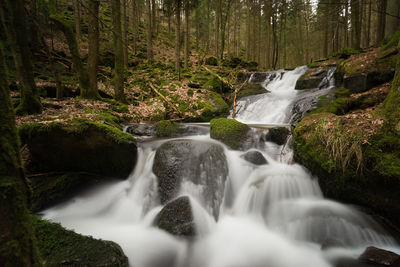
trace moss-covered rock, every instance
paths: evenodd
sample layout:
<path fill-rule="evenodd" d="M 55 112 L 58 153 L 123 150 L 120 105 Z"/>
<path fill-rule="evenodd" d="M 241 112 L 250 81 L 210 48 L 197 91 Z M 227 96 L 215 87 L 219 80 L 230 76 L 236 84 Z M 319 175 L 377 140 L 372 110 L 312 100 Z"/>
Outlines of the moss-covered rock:
<path fill-rule="evenodd" d="M 344 128 L 340 117 L 330 113 L 321 113 L 305 117 L 297 126 L 294 133 L 294 147 L 295 159 L 306 167 L 319 177 L 319 182 L 325 196 L 335 199 L 368 207 L 391 220 L 398 226 L 400 225 L 400 197 L 398 193 L 400 189 L 400 151 L 400 136 L 383 128 L 365 142 L 363 132 L 352 133 Z"/>
<path fill-rule="evenodd" d="M 205 85 L 206 88 L 212 91 L 219 93 L 226 93 L 230 91 L 231 89 L 227 84 L 221 81 L 221 80 L 214 76 L 214 77 L 209 80 Z"/>
<path fill-rule="evenodd" d="M 218 119 L 214 119 L 210 121 L 210 134 L 211 138 L 218 140 L 222 142 L 231 148 L 236 150 L 240 149 L 244 146 L 248 136 L 248 132 L 250 131 L 250 127 L 244 124 L 233 119 L 220 118 Z"/>
<path fill-rule="evenodd" d="M 205 64 L 208 65 L 217 66 L 218 64 L 218 59 L 216 57 L 212 56 L 207 58 L 206 57 Z"/>
<path fill-rule="evenodd" d="M 127 257 L 124 254 L 120 246 L 114 242 L 101 240 L 92 238 L 92 237 L 80 235 L 70 230 L 65 229 L 59 224 L 46 221 L 39 218 L 34 218 L 34 227 L 39 248 L 43 261 L 44 266 L 99 266 L 127 267 L 129 266 Z"/>
<path fill-rule="evenodd" d="M 196 231 L 192 209 L 190 202 L 190 199 L 186 196 L 182 196 L 166 204 L 163 208 L 157 215 L 154 221 L 154 225 L 155 225 L 159 228 L 164 230 L 173 235 L 191 237 L 196 235 Z"/>
<path fill-rule="evenodd" d="M 223 99 L 220 95 L 214 92 L 210 92 L 210 94 L 201 114 L 198 118 L 193 120 L 204 121 L 209 121 L 214 118 L 228 115 L 229 111 L 229 107 L 228 105 Z"/>
<path fill-rule="evenodd" d="M 157 137 L 172 137 L 176 136 L 178 126 L 177 125 L 177 124 L 170 121 L 162 120 L 163 121 L 159 121 L 156 125 L 156 133 Z"/>
<path fill-rule="evenodd" d="M 262 86 L 261 83 L 252 82 L 250 83 L 249 83 L 241 89 L 238 93 L 237 97 L 240 98 L 248 96 L 261 94 L 268 93 L 270 92 Z"/>
<path fill-rule="evenodd" d="M 27 145 L 30 153 L 30 162 L 28 169 L 38 172 L 50 172 L 54 171 L 65 172 L 79 172 L 83 171 L 101 175 L 122 178 L 126 178 L 133 169 L 136 162 L 137 150 L 134 137 L 113 127 L 102 124 L 80 119 L 78 119 L 67 122 L 57 122 L 49 124 L 30 123 L 22 125 L 19 130 L 22 143 Z"/>

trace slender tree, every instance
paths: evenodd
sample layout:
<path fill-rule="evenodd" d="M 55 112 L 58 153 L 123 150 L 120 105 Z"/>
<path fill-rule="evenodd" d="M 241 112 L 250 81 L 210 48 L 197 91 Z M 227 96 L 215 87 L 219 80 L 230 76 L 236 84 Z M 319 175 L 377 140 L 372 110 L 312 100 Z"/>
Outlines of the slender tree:
<path fill-rule="evenodd" d="M 185 26 L 184 45 L 184 68 L 187 69 L 188 69 L 189 54 L 189 49 L 190 43 L 189 45 L 190 37 L 190 28 L 189 24 L 190 12 L 190 0 L 185 0 L 184 2 L 185 20 Z"/>
<path fill-rule="evenodd" d="M 74 0 L 74 15 L 75 29 L 76 37 L 79 41 L 81 38 L 81 8 L 79 0 Z"/>
<path fill-rule="evenodd" d="M 114 74 L 113 80 L 114 86 L 115 96 L 117 100 L 122 102 L 126 102 L 124 91 L 124 67 L 123 44 L 122 40 L 121 17 L 121 5 L 120 0 L 111 0 L 112 13 L 113 33 L 113 39 L 115 55 Z"/>
<path fill-rule="evenodd" d="M 147 33 L 147 59 L 149 64 L 152 64 L 153 60 L 152 38 L 153 28 L 152 30 L 153 24 L 152 26 L 153 20 L 152 22 L 152 17 L 151 0 L 146 0 L 147 10 Z"/>
<path fill-rule="evenodd" d="M 385 39 L 390 39 L 394 34 L 400 27 L 400 1 L 398 0 L 387 0 L 386 18 L 385 31 Z"/>
<path fill-rule="evenodd" d="M 21 97 L 20 103 L 16 110 L 18 114 L 27 114 L 42 113 L 42 106 L 40 100 L 39 93 L 36 87 L 33 74 L 33 68 L 31 60 L 31 55 L 27 37 L 28 35 L 25 9 L 23 0 L 3 0 L 0 5 L 0 15 L 7 38 L 8 43 L 13 56 L 20 87 Z"/>
<path fill-rule="evenodd" d="M 180 24 L 181 26 L 181 20 L 180 16 L 181 10 L 181 4 L 182 6 L 181 0 L 175 0 L 175 7 L 176 27 L 176 34 L 175 53 L 175 70 L 176 70 L 178 74 L 178 78 L 180 81 L 180 74 L 181 76 L 180 69 L 180 59 L 181 35 L 180 33 L 181 29 Z"/>
<path fill-rule="evenodd" d="M 352 0 L 350 1 L 351 7 L 351 17 L 352 37 L 352 48 L 356 49 L 360 49 L 361 41 L 361 29 L 360 10 L 360 1 L 358 0 Z"/>
<path fill-rule="evenodd" d="M 127 10 L 127 0 L 122 0 L 121 5 L 122 3 L 122 25 L 122 29 L 123 47 L 124 65 L 127 66 L 128 64 L 128 29 Z"/>
<path fill-rule="evenodd" d="M 89 81 L 90 85 L 86 96 L 89 98 L 98 98 L 97 74 L 98 70 L 99 56 L 99 23 L 98 19 L 99 9 L 99 1 L 95 0 L 88 0 L 89 17 L 88 20 L 88 69 Z"/>

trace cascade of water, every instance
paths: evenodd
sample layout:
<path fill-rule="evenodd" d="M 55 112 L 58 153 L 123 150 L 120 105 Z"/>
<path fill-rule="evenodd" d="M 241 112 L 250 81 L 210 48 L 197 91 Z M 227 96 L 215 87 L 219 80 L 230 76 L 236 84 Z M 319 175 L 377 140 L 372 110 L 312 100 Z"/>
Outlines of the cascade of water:
<path fill-rule="evenodd" d="M 230 150 L 221 143 L 211 140 L 208 134 L 201 132 L 199 136 L 184 137 L 187 139 L 214 143 L 223 148 L 229 170 L 225 184 L 213 183 L 216 188 L 215 201 L 206 200 L 207 183 L 214 178 L 209 176 L 214 168 L 203 164 L 212 164 L 214 159 L 200 157 L 199 167 L 190 166 L 186 167 L 198 170 L 198 177 L 183 177 L 177 196 L 189 196 L 194 222 L 196 226 L 197 238 L 189 241 L 176 238 L 153 226 L 153 220 L 162 208 L 158 194 L 158 180 L 152 170 L 156 151 L 160 145 L 169 140 L 162 140 L 139 143 L 139 159 L 134 172 L 128 180 L 94 189 L 81 196 L 43 212 L 45 218 L 60 222 L 66 227 L 74 229 L 78 232 L 96 237 L 115 241 L 120 244 L 133 267 L 230 267 L 234 266 L 259 267 L 265 266 L 278 267 L 324 267 L 332 266 L 329 260 L 345 255 L 354 255 L 367 245 L 390 247 L 395 251 L 399 251 L 395 241 L 375 222 L 369 217 L 354 209 L 338 203 L 324 199 L 316 178 L 311 176 L 301 165 L 291 164 L 291 138 L 282 146 L 263 141 L 264 131 L 255 131 L 253 149 L 261 153 L 269 163 L 258 167 L 242 158 L 243 152 Z M 307 67 L 299 67 L 292 71 L 281 70 L 265 73 L 263 85 L 270 93 L 239 100 L 237 119 L 244 122 L 259 123 L 285 124 L 290 122 L 292 107 L 298 93 L 294 89 L 297 79 L 306 71 Z M 331 240 L 338 240 L 337 245 L 344 248 L 333 253 L 326 253 L 319 248 Z M 215 216 L 216 202 L 219 206 L 219 216 Z M 328 73 L 328 82 L 332 80 L 333 71 Z M 192 153 L 202 153 L 201 149 Z M 182 172 L 188 174 L 194 172 Z"/>

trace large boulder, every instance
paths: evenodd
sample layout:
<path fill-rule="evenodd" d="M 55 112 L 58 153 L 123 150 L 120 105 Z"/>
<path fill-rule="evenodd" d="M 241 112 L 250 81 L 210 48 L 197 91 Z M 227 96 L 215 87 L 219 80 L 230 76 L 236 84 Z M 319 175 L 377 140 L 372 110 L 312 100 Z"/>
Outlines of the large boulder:
<path fill-rule="evenodd" d="M 381 249 L 374 247 L 369 247 L 359 256 L 358 260 L 364 263 L 381 265 L 386 266 L 393 266 L 399 267 L 400 265 L 400 255 L 397 254 L 393 252 Z"/>
<path fill-rule="evenodd" d="M 319 178 L 319 183 L 325 196 L 336 200 L 368 207 L 378 214 L 387 218 L 396 226 L 400 226 L 400 197 L 398 193 L 400 189 L 400 170 L 399 135 L 385 129 L 378 129 L 376 133 L 369 137 L 365 137 L 364 133 L 365 129 L 361 127 L 349 127 L 356 122 L 346 121 L 341 117 L 330 113 L 308 115 L 297 125 L 294 132 L 293 147 L 295 160 L 306 167 Z M 337 153 L 339 148 L 342 153 Z"/>
<path fill-rule="evenodd" d="M 127 257 L 124 254 L 120 246 L 114 242 L 101 240 L 92 238 L 92 237 L 80 235 L 71 230 L 67 230 L 59 224 L 49 222 L 35 217 L 33 221 L 38 246 L 43 262 L 43 266 L 91 266 L 128 267 L 129 265 Z"/>
<path fill-rule="evenodd" d="M 154 225 L 155 225 L 159 228 L 164 230 L 173 235 L 190 237 L 196 235 L 196 231 L 192 209 L 190 202 L 190 199 L 186 196 L 182 196 L 166 204 L 163 208 L 157 215 L 154 221 Z"/>
<path fill-rule="evenodd" d="M 218 119 L 214 119 L 210 121 L 210 134 L 211 138 L 218 140 L 222 142 L 231 148 L 237 150 L 244 148 L 248 139 L 248 134 L 251 128 L 245 124 L 244 124 L 233 119 L 220 118 Z"/>
<path fill-rule="evenodd" d="M 209 212 L 217 218 L 219 214 L 219 208 L 221 204 L 226 181 L 228 174 L 228 166 L 223 147 L 215 143 L 211 142 L 182 139 L 180 140 L 172 140 L 164 143 L 157 149 L 152 170 L 158 179 L 159 194 L 162 205 L 166 203 L 177 196 L 183 182 L 189 182 L 197 186 L 203 187 L 203 201 Z"/>
<path fill-rule="evenodd" d="M 30 155 L 30 162 L 28 168 L 34 172 L 87 172 L 107 176 L 119 178 L 126 178 L 131 172 L 135 165 L 137 157 L 137 149 L 134 138 L 130 135 L 119 130 L 113 127 L 87 120 L 80 120 L 76 119 L 68 122 L 59 122 L 47 124 L 33 123 L 22 125 L 19 129 L 22 144 L 26 144 Z"/>
<path fill-rule="evenodd" d="M 297 80 L 295 88 L 297 90 L 311 89 L 318 88 L 320 84 L 326 75 L 328 71 L 322 68 L 317 68 L 315 69 L 310 69 Z"/>

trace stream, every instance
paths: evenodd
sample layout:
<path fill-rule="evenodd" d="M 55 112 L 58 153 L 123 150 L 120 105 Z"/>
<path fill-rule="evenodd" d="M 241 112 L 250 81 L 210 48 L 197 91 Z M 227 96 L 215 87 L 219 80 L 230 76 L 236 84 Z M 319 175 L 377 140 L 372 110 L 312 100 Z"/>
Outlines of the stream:
<path fill-rule="evenodd" d="M 223 183 L 213 183 L 216 201 L 210 201 L 207 186 L 220 166 L 213 166 L 213 160 L 205 160 L 182 165 L 192 174 L 195 168 L 200 177 L 184 177 L 175 196 L 189 196 L 197 235 L 193 238 L 178 238 L 154 226 L 153 221 L 163 207 L 160 200 L 157 177 L 153 171 L 157 148 L 172 139 L 160 139 L 144 138 L 138 142 L 138 160 L 134 171 L 127 180 L 104 184 L 42 212 L 44 219 L 59 222 L 65 227 L 82 234 L 117 242 L 128 257 L 131 266 L 138 267 L 321 267 L 333 266 L 336 259 L 347 257 L 356 258 L 370 245 L 400 253 L 400 246 L 373 218 L 354 207 L 324 198 L 317 180 L 303 166 L 293 163 L 293 152 L 291 148 L 291 138 L 282 146 L 265 140 L 268 129 L 256 125 L 277 125 L 290 126 L 296 114 L 304 114 L 316 101 L 319 95 L 329 92 L 335 86 L 330 76 L 324 88 L 301 92 L 295 90 L 296 80 L 307 71 L 307 67 L 299 67 L 290 71 L 280 70 L 266 73 L 263 85 L 270 93 L 247 97 L 238 101 L 236 120 L 253 125 L 249 151 L 259 151 L 269 164 L 257 165 L 243 159 L 244 151 L 231 150 L 223 144 L 210 138 L 207 125 L 190 125 L 193 129 L 190 134 L 173 140 L 189 140 L 201 144 L 222 147 L 227 166 L 227 176 Z M 199 148 L 191 153 L 202 153 Z"/>

